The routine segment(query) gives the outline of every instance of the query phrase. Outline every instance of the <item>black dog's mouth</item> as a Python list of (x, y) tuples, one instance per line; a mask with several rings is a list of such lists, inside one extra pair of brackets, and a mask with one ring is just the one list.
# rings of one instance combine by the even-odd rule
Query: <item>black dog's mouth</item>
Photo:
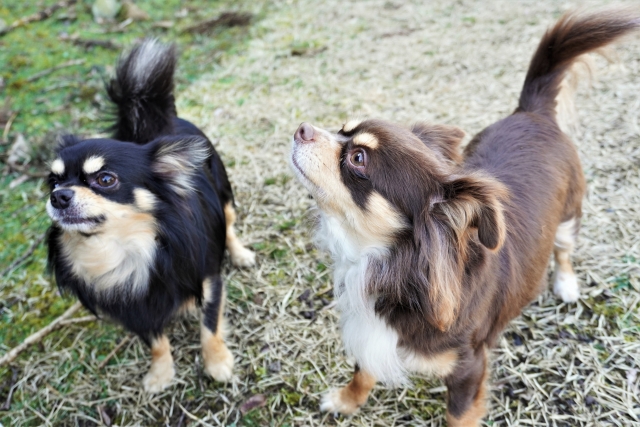
[(88, 217), (66, 216), (62, 215), (58, 220), (59, 224), (78, 225), (98, 225), (105, 221), (104, 217)]

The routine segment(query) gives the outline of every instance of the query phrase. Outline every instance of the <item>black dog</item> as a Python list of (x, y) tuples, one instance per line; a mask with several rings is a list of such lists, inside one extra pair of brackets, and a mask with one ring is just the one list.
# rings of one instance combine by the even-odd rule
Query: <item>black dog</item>
[(254, 254), (242, 246), (232, 228), (235, 218), (232, 190), (222, 162), (206, 136), (194, 125), (176, 116), (172, 81), (177, 58), (173, 46), (165, 46), (154, 40), (146, 40), (120, 59), (115, 78), (107, 85), (107, 92), (118, 110), (112, 139), (81, 139), (71, 136), (63, 137), (52, 165), (49, 179), (51, 190), (47, 211), (53, 221), (48, 237), (49, 263), (60, 289), (75, 294), (90, 311), (113, 318), (138, 335), (151, 347), (152, 365), (143, 382), (145, 390), (151, 392), (161, 391), (175, 376), (168, 338), (162, 332), (170, 319), (182, 308), (195, 303), (203, 308), (201, 335), (205, 369), (215, 380), (226, 381), (232, 376), (233, 358), (222, 337), (224, 290), (220, 275), (225, 243), (235, 266), (248, 266), (254, 264)]

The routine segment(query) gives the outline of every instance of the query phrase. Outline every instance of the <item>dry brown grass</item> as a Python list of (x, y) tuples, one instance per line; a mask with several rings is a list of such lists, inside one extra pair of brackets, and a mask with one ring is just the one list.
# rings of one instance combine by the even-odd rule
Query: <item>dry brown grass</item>
[[(21, 374), (13, 400), (30, 404), (11, 414), (17, 426), (29, 419), (34, 424), (101, 422), (100, 411), (124, 425), (339, 425), (344, 426), (443, 425), (445, 390), (436, 380), (416, 378), (413, 388), (388, 390), (378, 386), (367, 404), (353, 418), (338, 418), (318, 413), (319, 398), (328, 388), (348, 382), (352, 366), (342, 351), (335, 313), (331, 306), (331, 275), (328, 257), (314, 249), (310, 238), (313, 226), (313, 202), (291, 176), (287, 163), (291, 135), (302, 120), (336, 130), (350, 116), (380, 117), (409, 125), (417, 119), (458, 125), (472, 134), (513, 111), (530, 56), (545, 29), (565, 10), (585, 3), (548, 0), (483, 2), (475, 1), (377, 1), (353, 2), (300, 0), (274, 3), (252, 29), (253, 37), (246, 51), (230, 57), (177, 97), (180, 112), (206, 130), (226, 161), (239, 204), (239, 236), (258, 250), (259, 266), (252, 270), (227, 269), (229, 345), (237, 360), (233, 384), (219, 385), (203, 377), (196, 320), (177, 320), (170, 331), (178, 374), (174, 385), (156, 397), (143, 394), (139, 383), (150, 362), (146, 351), (137, 339), (131, 340), (104, 369), (99, 370), (100, 358), (92, 350), (97, 328), (82, 324), (70, 326), (64, 333), (74, 337), (73, 346), (59, 346), (60, 338), (44, 340), (40, 353), (20, 362)], [(598, 60), (599, 78), (590, 90), (581, 89), (577, 104), (581, 125), (577, 143), (589, 186), (575, 266), (584, 288), (579, 304), (563, 305), (547, 291), (510, 325), (493, 354), (489, 425), (640, 426), (640, 313), (640, 39), (634, 36), (617, 49), (618, 64)], [(240, 405), (255, 394), (265, 394), (266, 406), (241, 416)], [(604, 5), (610, 2), (590, 0), (589, 5)], [(77, 363), (87, 368), (74, 374)]]

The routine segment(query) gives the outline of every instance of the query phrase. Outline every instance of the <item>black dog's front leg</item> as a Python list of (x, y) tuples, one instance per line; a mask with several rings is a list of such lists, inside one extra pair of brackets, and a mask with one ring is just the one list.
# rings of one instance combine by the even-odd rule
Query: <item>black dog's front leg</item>
[(145, 390), (150, 393), (154, 393), (159, 392), (166, 388), (171, 382), (175, 373), (169, 340), (166, 335), (161, 334), (144, 341), (146, 341), (150, 344), (152, 360), (150, 369), (143, 379), (143, 385)]

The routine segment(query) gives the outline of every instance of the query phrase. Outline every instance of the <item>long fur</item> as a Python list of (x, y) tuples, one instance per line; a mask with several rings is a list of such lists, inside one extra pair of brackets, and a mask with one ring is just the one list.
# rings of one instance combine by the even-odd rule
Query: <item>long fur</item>
[[(515, 113), (478, 133), (460, 156), (458, 149), (463, 133), (455, 128), (421, 123), (409, 130), (381, 120), (350, 121), (336, 135), (303, 122), (294, 136), (292, 165), (300, 180), (316, 198), (322, 217), (318, 233), (335, 260), (335, 285), (346, 352), (356, 358), (358, 369), (388, 384), (405, 381), (408, 370), (418, 366), (440, 369), (448, 389), (447, 418), (450, 425), (477, 425), (485, 412), (487, 365), (486, 349), (492, 347), (508, 322), (542, 291), (548, 260), (554, 248), (563, 277), (558, 294), (567, 302), (576, 301), (578, 289), (569, 259), (578, 229), (585, 186), (577, 150), (559, 126), (556, 109), (563, 82), (582, 55), (601, 48), (640, 27), (639, 14), (626, 11), (608, 11), (591, 14), (566, 14), (546, 33), (535, 51)], [(339, 400), (353, 387), (353, 383), (324, 399), (323, 409), (354, 408)], [(361, 236), (358, 231), (369, 230), (372, 222), (378, 225), (373, 236)], [(386, 224), (379, 220), (381, 212), (395, 220)]]
[[(203, 293), (220, 294), (220, 289), (203, 289), (203, 283), (216, 288), (222, 287), (220, 275), (226, 239), (225, 206), (232, 206), (233, 194), (221, 160), (204, 134), (192, 124), (177, 117), (173, 92), (173, 75), (176, 62), (175, 47), (150, 39), (136, 46), (119, 60), (115, 77), (106, 88), (116, 110), (112, 139), (82, 139), (72, 136), (63, 137), (57, 152), (61, 174), (51, 173), (52, 192), (60, 188), (74, 189), (76, 211), (100, 217), (103, 221), (95, 231), (88, 225), (80, 234), (70, 225), (63, 225), (66, 210), (55, 209), (49, 201), (48, 208), (56, 222), (50, 228), (48, 238), (49, 253), (48, 264), (60, 289), (75, 294), (90, 311), (115, 319), (150, 344), (161, 335), (166, 325), (183, 304), (191, 300), (202, 303)], [(85, 163), (94, 168), (100, 166), (119, 177), (119, 184), (115, 190), (103, 191), (77, 166)], [(221, 302), (220, 298), (206, 303), (208, 312), (219, 310)], [(206, 322), (215, 334), (218, 321), (217, 315)]]

